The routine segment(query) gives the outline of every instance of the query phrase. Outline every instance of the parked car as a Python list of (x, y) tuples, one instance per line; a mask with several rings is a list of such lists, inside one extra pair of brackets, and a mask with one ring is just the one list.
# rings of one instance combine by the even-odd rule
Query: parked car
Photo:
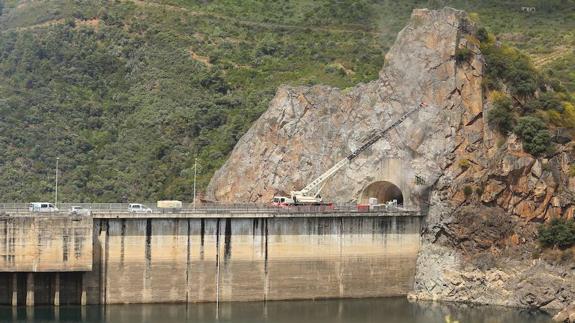
[(89, 209), (87, 209), (81, 206), (71, 206), (70, 211), (69, 209), (69, 214), (74, 215), (91, 215), (91, 210)]
[(129, 203), (128, 211), (131, 213), (152, 213), (152, 210), (143, 204), (131, 203), (130, 205)]
[(42, 213), (46, 212), (50, 213), (53, 212), (57, 212), (59, 211), (57, 207), (55, 207), (52, 203), (46, 202), (33, 202), (29, 204), (29, 211), (32, 212), (42, 212)]

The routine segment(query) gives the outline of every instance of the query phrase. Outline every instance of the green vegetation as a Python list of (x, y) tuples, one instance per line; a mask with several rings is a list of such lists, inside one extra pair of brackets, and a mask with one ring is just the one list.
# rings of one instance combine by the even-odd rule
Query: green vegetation
[[(4, 201), (52, 200), (55, 158), (60, 156), (60, 201), (120, 201), (169, 198), (190, 200), (194, 158), (200, 160), (198, 187), (204, 189), (213, 172), (220, 167), (239, 138), (266, 108), (276, 89), (280, 84), (301, 85), (325, 84), (343, 88), (376, 79), (385, 53), (407, 21), (413, 8), (449, 6), (476, 12), (487, 29), (478, 38), (489, 38), (488, 30), (498, 35), (505, 45), (515, 46), (534, 55), (546, 55), (551, 48), (574, 45), (573, 0), (526, 1), (542, 9), (533, 14), (522, 14), (515, 4), (492, 0), (471, 3), (467, 1), (415, 1), (328, 0), (244, 1), (219, 0), (93, 1), (58, 0), (41, 2), (33, 1), (0, 0), (3, 10), (0, 16), (0, 161), (0, 195)], [(556, 77), (567, 91), (575, 91), (571, 53), (545, 66), (545, 77)], [(553, 124), (575, 119), (575, 112), (568, 97), (558, 96), (564, 110), (534, 108), (540, 118)], [(492, 75), (506, 83), (527, 76), (516, 70), (531, 65), (505, 60), (500, 66), (503, 75)], [(516, 93), (529, 93), (543, 78), (529, 79), (513, 88)], [(502, 56), (493, 47), (494, 57)]]
[(461, 48), (456, 49), (455, 54), (455, 59), (457, 63), (460, 63), (467, 62), (472, 58), (473, 54), (473, 53), (469, 48), (465, 47)]
[(512, 130), (523, 140), (525, 152), (526, 151), (533, 155), (539, 155), (545, 152), (550, 152), (551, 146), (551, 138), (545, 123), (541, 120), (535, 117), (527, 116), (519, 119), (517, 126)]
[(465, 187), (464, 185), (463, 192), (466, 198), (470, 197), (471, 196), (473, 192), (473, 188), (471, 186), (467, 185)]
[(535, 91), (543, 86), (543, 84), (539, 74), (531, 64), (527, 56), (523, 54), (514, 48), (505, 46), (499, 46), (489, 41), (487, 44), (482, 44), (481, 50), (484, 55), (487, 66), (486, 81), (489, 87), (492, 89), (500, 90), (503, 83), (508, 86), (511, 94), (523, 98), (527, 98), (534, 95)]
[(557, 219), (557, 218), (550, 221), (549, 223), (543, 224), (539, 227), (539, 232), (538, 239), (543, 247), (556, 247), (564, 249), (575, 245), (575, 221), (571, 220)]
[(494, 106), (487, 114), (487, 122), (505, 136), (513, 131), (523, 142), (524, 150), (536, 156), (552, 152), (553, 148), (549, 129), (560, 127), (574, 129), (575, 123), (575, 111), (573, 107), (574, 97), (567, 92), (560, 81), (542, 73), (535, 68), (527, 56), (515, 48), (509, 46), (496, 43), (494, 37), (488, 33), (485, 28), (479, 28), (476, 34), (477, 39), (483, 40), (480, 46), (487, 65), (486, 76), (484, 80), (485, 86), (492, 91), (491, 100)]
[(461, 159), (460, 161), (459, 159), (458, 166), (463, 170), (467, 170), (471, 165), (470, 161), (467, 159)]
[(539, 98), (536, 98), (526, 103), (524, 107), (524, 111), (528, 113), (533, 113), (539, 109), (547, 111), (553, 110), (560, 113), (564, 111), (563, 105), (560, 99), (558, 94), (551, 92), (546, 92), (541, 94)]
[(479, 197), (481, 197), (483, 195), (484, 189), (481, 187), (477, 187), (475, 190), (476, 195)]
[(494, 126), (497, 130), (503, 134), (508, 134), (513, 128), (515, 124), (515, 118), (513, 114), (512, 107), (512, 102), (510, 98), (500, 92), (495, 92), (492, 96), (492, 101), (493, 107), (488, 111), (487, 118), (488, 123)]
[[(193, 164), (195, 157), (199, 160), (199, 188), (205, 188), (214, 170), (220, 167), (239, 138), (266, 108), (277, 87), (285, 83), (296, 85), (321, 83), (344, 87), (375, 79), (383, 62), (382, 49), (376, 41), (362, 33), (316, 32), (247, 26), (208, 16), (199, 18), (186, 11), (125, 3), (102, 4), (100, 10), (80, 19), (68, 17), (61, 24), (28, 30), (0, 33), (0, 126), (3, 130), (0, 140), (0, 181), (5, 184), (1, 194), (4, 200), (44, 200), (52, 197), (56, 156), (60, 156), (61, 200), (102, 201), (173, 198), (189, 200), (192, 194)], [(91, 5), (75, 4), (79, 12), (91, 12)], [(98, 21), (97, 28), (89, 24)]]

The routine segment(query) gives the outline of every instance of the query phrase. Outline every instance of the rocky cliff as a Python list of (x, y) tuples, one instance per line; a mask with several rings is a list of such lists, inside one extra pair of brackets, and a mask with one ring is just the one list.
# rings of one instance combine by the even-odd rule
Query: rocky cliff
[[(421, 102), (427, 105), (363, 154), (328, 182), (323, 191), (324, 198), (338, 202), (359, 201), (375, 196), (381, 201), (396, 198), (402, 200), (406, 207), (421, 209), (427, 215), (413, 296), (419, 299), (436, 299), (531, 307), (560, 308), (575, 298), (575, 274), (569, 265), (553, 265), (535, 256), (535, 222), (558, 216), (572, 217), (575, 207), (573, 195), (575, 182), (566, 175), (574, 157), (571, 147), (561, 145), (550, 159), (537, 159), (524, 152), (519, 141), (515, 137), (501, 138), (487, 126), (484, 116), (490, 105), (482, 86), (484, 62), (474, 39), (475, 28), (464, 12), (447, 8), (439, 11), (415, 10), (408, 25), (399, 34), (396, 42), (387, 55), (378, 80), (343, 90), (324, 86), (279, 88), (269, 108), (238, 143), (227, 162), (214, 176), (208, 188), (208, 197), (220, 201), (268, 202), (272, 196), (301, 188), (363, 142), (371, 133), (384, 127)], [(460, 48), (468, 48), (472, 54), (467, 60), (456, 60), (456, 54)]]
[[(469, 64), (457, 65), (453, 58), (456, 48), (467, 42), (461, 35), (467, 27), (464, 13), (455, 10), (433, 11), (421, 10), (414, 12), (411, 24), (401, 32), (395, 45), (386, 56), (386, 65), (381, 72), (379, 80), (344, 90), (324, 86), (304, 87), (283, 87), (279, 89), (269, 108), (237, 144), (226, 164), (215, 174), (208, 188), (208, 196), (220, 201), (237, 201), (268, 202), (273, 195), (304, 187), (313, 177), (318, 176), (359, 145), (373, 132), (394, 121), (407, 111), (424, 101), (428, 106), (409, 119), (329, 181), (322, 194), (325, 198), (339, 202), (356, 200), (367, 185), (377, 181), (386, 181), (400, 187), (406, 204), (419, 205), (425, 193), (441, 176), (446, 165), (450, 164), (449, 155), (457, 146), (456, 130), (465, 125), (465, 136), (481, 137), (482, 124), (478, 117), (481, 113), (481, 58), (478, 54)], [(415, 185), (415, 176), (426, 180), (424, 185)]]

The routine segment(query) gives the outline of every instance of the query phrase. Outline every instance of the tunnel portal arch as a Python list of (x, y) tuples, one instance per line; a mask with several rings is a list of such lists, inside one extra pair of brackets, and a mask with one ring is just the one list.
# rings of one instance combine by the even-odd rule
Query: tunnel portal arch
[(368, 204), (369, 198), (377, 198), (379, 204), (383, 204), (389, 201), (397, 200), (398, 205), (404, 205), (404, 197), (403, 193), (399, 187), (393, 183), (388, 181), (377, 181), (371, 183), (364, 188), (361, 193), (359, 199), (359, 204)]

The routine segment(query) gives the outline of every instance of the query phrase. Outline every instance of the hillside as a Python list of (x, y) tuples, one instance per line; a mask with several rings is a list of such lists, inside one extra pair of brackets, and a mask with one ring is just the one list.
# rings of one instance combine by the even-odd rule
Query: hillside
[(197, 1), (169, 0), (152, 2), (136, 1), (3, 1), (0, 22), (0, 180), (3, 184), (0, 195), (6, 201), (52, 200), (55, 158), (60, 156), (60, 201), (119, 201), (170, 198), (190, 200), (194, 158), (199, 159), (199, 186), (204, 189), (215, 170), (221, 166), (238, 140), (266, 109), (278, 86), (323, 84), (344, 88), (376, 79), (383, 62), (383, 56), (408, 18), (413, 8), (452, 6), (469, 11), (504, 43), (518, 47), (531, 56), (540, 70), (558, 79), (568, 92), (575, 92), (575, 76), (572, 67), (575, 60), (575, 1), (524, 1), (538, 9), (535, 13), (524, 13), (515, 2), (485, 1), (332, 1)]

